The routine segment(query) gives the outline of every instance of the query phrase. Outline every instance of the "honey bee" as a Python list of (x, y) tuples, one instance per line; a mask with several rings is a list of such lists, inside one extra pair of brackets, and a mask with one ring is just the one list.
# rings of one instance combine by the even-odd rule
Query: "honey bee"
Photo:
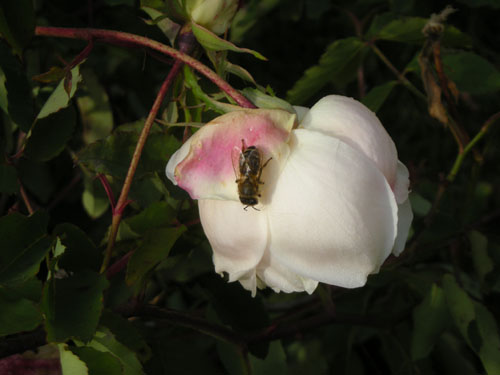
[(257, 210), (254, 206), (258, 204), (258, 198), (261, 196), (259, 190), (260, 185), (265, 183), (261, 179), (262, 171), (272, 158), (270, 158), (263, 164), (261, 153), (257, 147), (253, 146), (246, 147), (243, 138), (242, 140), (242, 147), (237, 162), (237, 169), (233, 161), (233, 165), (238, 172), (236, 181), (238, 188), (238, 194), (241, 203), (245, 205), (244, 210), (251, 207)]

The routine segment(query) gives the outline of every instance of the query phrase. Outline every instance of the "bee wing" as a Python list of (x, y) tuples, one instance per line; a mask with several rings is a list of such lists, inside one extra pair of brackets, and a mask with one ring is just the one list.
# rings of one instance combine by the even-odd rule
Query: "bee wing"
[(240, 158), (243, 151), (240, 147), (236, 146), (234, 146), (231, 151), (231, 158), (232, 164), (236, 179), (240, 179), (240, 170), (239, 166), (240, 162)]

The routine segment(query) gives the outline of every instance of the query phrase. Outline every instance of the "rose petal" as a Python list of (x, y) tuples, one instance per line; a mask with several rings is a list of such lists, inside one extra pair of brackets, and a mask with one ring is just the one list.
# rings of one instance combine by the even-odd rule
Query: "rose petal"
[(216, 273), (228, 272), (230, 281), (249, 278), (249, 270), (255, 274), (255, 268), (262, 258), (268, 242), (268, 229), (267, 218), (264, 213), (252, 209), (244, 210), (241, 203), (232, 201), (212, 200), (202, 200), (198, 201), (201, 222), (205, 233), (213, 249), (213, 259)]
[(301, 292), (305, 291), (310, 294), (316, 289), (318, 282), (314, 280), (300, 276), (281, 264), (272, 254), (270, 251), (265, 253), (263, 258), (257, 267), (257, 276), (262, 282), (276, 292), (283, 292), (287, 293), (296, 292)]
[(408, 170), (404, 164), (398, 161), (397, 168), (397, 174), (395, 183), (393, 187), (393, 190), (398, 204), (405, 202), (408, 198), (410, 181), (409, 178), (409, 174)]
[(376, 271), (392, 250), (397, 228), (397, 207), (393, 193), (384, 176), (366, 156), (342, 141), (318, 132), (298, 128), (292, 134), (290, 142), (291, 152), (287, 163), (278, 180), (271, 203), (267, 208), (271, 237), (269, 250), (282, 265), (302, 276), (330, 284), (351, 288), (364, 285), (368, 274)]
[(308, 113), (310, 109), (306, 107), (300, 106), (293, 106), (294, 110), (296, 111), (297, 117), (298, 122), (301, 123), (306, 114)]
[(194, 137), (191, 137), (172, 155), (167, 164), (166, 169), (166, 174), (168, 179), (175, 185), (177, 185), (177, 181), (175, 178), (175, 168), (181, 161), (185, 159), (189, 152), (191, 146), (191, 142)]
[[(236, 111), (218, 117), (204, 126), (192, 136), (189, 142), (189, 151), (186, 157), (175, 166), (173, 175), (179, 186), (188, 192), (193, 199), (216, 199), (239, 200), (235, 180), (234, 156), (236, 155), (236, 161), (242, 149), (242, 138), (246, 147), (255, 146), (260, 150), (263, 160), (273, 157), (273, 164), (281, 166), (285, 162), (288, 155), (287, 139), (296, 119), (295, 115), (283, 110), (270, 110), (256, 109)], [(173, 165), (169, 163), (167, 170), (170, 176)], [(172, 164), (182, 157), (176, 155)], [(181, 147), (182, 155), (185, 153), (185, 149)]]
[(394, 143), (374, 113), (361, 103), (351, 98), (343, 96), (331, 95), (325, 97), (318, 101), (304, 117), (301, 123), (302, 128), (319, 131), (338, 138), (364, 154), (376, 163), (381, 172), (385, 175), (391, 186), (395, 184), (397, 164), (397, 152)]
[(398, 230), (394, 245), (392, 252), (395, 256), (399, 256), (404, 249), (413, 218), (413, 214), (409, 198), (402, 203), (398, 205)]

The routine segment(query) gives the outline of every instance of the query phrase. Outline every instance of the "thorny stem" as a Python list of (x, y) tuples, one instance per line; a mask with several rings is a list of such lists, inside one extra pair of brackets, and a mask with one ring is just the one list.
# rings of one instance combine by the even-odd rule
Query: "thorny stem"
[(113, 213), (111, 228), (105, 255), (101, 268), (101, 273), (105, 272), (110, 260), (124, 209), (129, 202), (128, 196), (134, 175), (136, 170), (145, 144), (151, 128), (165, 96), (170, 86), (182, 65), (181, 61), (177, 60), (164, 81), (155, 100), (146, 120), (140, 135), (135, 149), (132, 158), (119, 198)]
[(119, 45), (146, 47), (170, 56), (179, 61), (191, 67), (207, 77), (223, 91), (227, 93), (239, 106), (246, 108), (257, 108), (249, 100), (225, 81), (209, 68), (187, 54), (148, 38), (128, 33), (111, 30), (87, 28), (66, 28), (37, 26), (35, 29), (35, 35), (67, 38), (99, 41)]
[(376, 45), (372, 43), (368, 43), (370, 47), (374, 52), (381, 60), (397, 77), (400, 82), (419, 98), (427, 102), (427, 97), (410, 82), (403, 74), (398, 71), (390, 61)]

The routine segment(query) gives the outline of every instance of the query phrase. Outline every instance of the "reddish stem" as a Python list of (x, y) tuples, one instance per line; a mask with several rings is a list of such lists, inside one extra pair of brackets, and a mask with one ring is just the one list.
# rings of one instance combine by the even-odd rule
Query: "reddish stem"
[(190, 56), (184, 53), (158, 42), (145, 37), (124, 32), (110, 30), (87, 28), (83, 29), (75, 28), (65, 28), (37, 26), (35, 30), (35, 35), (67, 38), (99, 41), (117, 45), (146, 47), (170, 56), (179, 61), (191, 67), (207, 77), (223, 91), (227, 93), (240, 106), (246, 108), (257, 108), (248, 99), (222, 79), (213, 71), (209, 68)]

